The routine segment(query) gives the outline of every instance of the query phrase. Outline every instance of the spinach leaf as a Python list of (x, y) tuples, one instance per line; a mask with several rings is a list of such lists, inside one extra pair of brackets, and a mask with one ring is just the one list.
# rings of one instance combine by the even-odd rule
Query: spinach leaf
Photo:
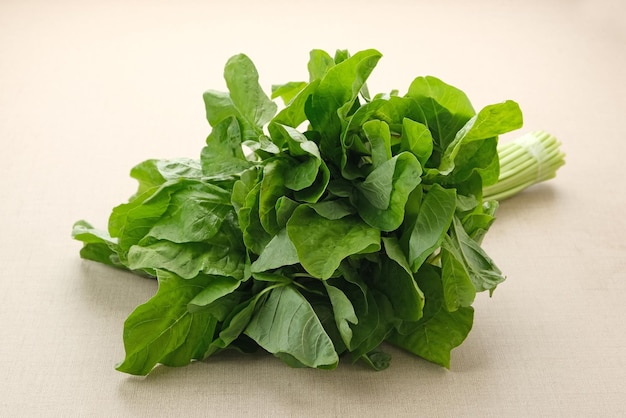
[[(171, 273), (158, 271), (159, 288), (156, 295), (133, 311), (124, 324), (124, 343), (126, 351), (126, 359), (117, 366), (117, 370), (136, 375), (146, 375), (159, 363), (181, 366), (193, 360), (202, 359), (216, 325), (215, 321), (210, 314), (200, 312), (191, 314), (187, 309), (187, 304), (210, 283), (212, 277), (201, 275), (191, 280), (183, 279)], [(180, 355), (183, 350), (187, 352), (188, 357), (184, 362)]]
[(383, 163), (370, 173), (364, 181), (356, 184), (356, 192), (353, 196), (354, 204), (363, 220), (370, 225), (383, 231), (393, 231), (401, 225), (404, 219), (404, 211), (409, 195), (420, 182), (421, 167), (414, 154), (403, 152)]
[(309, 367), (326, 368), (335, 368), (339, 360), (332, 341), (324, 329), (315, 312), (310, 304), (295, 287), (289, 285), (277, 287), (271, 291), (266, 301), (258, 308), (244, 332), (266, 350), (274, 354), (290, 365), (301, 365)]
[(416, 272), (426, 260), (440, 245), (450, 225), (456, 206), (456, 194), (454, 189), (446, 189), (436, 184), (429, 189), (419, 207), (419, 211), (414, 225), (409, 229), (408, 238), (407, 258), (411, 266), (412, 271)]
[(363, 223), (358, 217), (352, 215), (336, 219), (329, 219), (319, 215), (315, 210), (303, 204), (295, 210), (287, 225), (287, 233), (296, 250), (299, 260), (303, 267), (311, 276), (321, 279), (327, 279), (331, 277), (343, 259), (353, 254), (373, 252), (380, 250), (380, 231)]
[(461, 307), (451, 313), (447, 310), (444, 303), (443, 288), (441, 277), (441, 272), (431, 267), (426, 267), (416, 276), (418, 285), (424, 292), (425, 298), (424, 315), (419, 321), (405, 323), (391, 334), (388, 340), (389, 342), (430, 361), (450, 369), (450, 354), (451, 350), (462, 343), (471, 329), (473, 321), (473, 307)]

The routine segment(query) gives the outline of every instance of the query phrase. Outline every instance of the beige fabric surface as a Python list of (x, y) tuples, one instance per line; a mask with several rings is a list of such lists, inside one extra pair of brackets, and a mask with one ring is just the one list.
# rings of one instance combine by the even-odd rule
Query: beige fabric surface
[[(626, 8), (623, 1), (401, 1), (177, 1), (4, 1), (0, 2), (0, 332), (0, 416), (127, 417), (133, 416), (370, 417), (517, 417), (626, 416), (626, 243), (624, 172), (626, 149)], [(128, 169), (145, 158), (196, 157), (209, 131), (200, 94), (207, 89), (224, 89), (222, 70), (227, 57), (243, 51), (256, 62), (264, 86), (305, 78), (308, 53), (312, 48), (358, 50), (373, 47), (385, 55), (369, 82), (371, 91), (405, 90), (414, 76), (432, 74), (465, 90), (477, 107), (507, 99), (517, 100), (526, 114), (524, 132), (544, 128), (561, 139), (568, 162), (556, 178), (502, 203), (498, 219), (483, 244), (508, 277), (491, 298), (483, 294), (477, 300), (474, 328), (464, 345), (454, 350), (450, 371), (389, 347), (394, 359), (388, 370), (379, 373), (345, 362), (335, 371), (290, 369), (270, 355), (225, 354), (181, 369), (158, 368), (147, 378), (129, 377), (113, 369), (123, 357), (122, 329), (125, 316), (154, 293), (156, 283), (79, 259), (80, 244), (69, 239), (72, 222), (82, 218), (104, 228), (110, 209), (125, 200), (135, 189)]]

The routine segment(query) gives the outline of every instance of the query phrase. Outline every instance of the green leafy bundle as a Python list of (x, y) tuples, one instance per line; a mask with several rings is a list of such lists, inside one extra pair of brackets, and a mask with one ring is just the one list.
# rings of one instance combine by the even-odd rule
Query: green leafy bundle
[[(257, 69), (246, 55), (233, 56), (226, 64), (224, 74), (229, 92), (207, 91), (204, 95), (207, 118), (212, 128), (199, 159), (148, 160), (131, 169), (131, 176), (140, 183), (135, 196), (112, 210), (107, 231), (96, 230), (84, 220), (75, 223), (72, 236), (83, 242), (81, 257), (154, 277), (158, 279), (158, 292), (129, 316), (124, 327), (125, 360), (116, 368), (121, 371), (145, 376), (157, 365), (182, 366), (230, 347), (246, 352), (262, 347), (293, 367), (335, 368), (342, 354), (380, 370), (388, 366), (390, 357), (379, 348), (384, 341), (448, 368), (451, 350), (464, 340), (472, 327), (475, 293), (494, 290), (505, 278), (479, 244), (495, 218), (496, 201), (483, 201), (483, 188), (498, 181), (497, 135), (522, 127), (522, 114), (513, 100), (487, 106), (477, 113), (463, 92), (433, 77), (416, 77), (403, 97), (396, 92), (370, 96), (365, 82), (382, 55), (376, 50), (365, 50), (352, 55), (339, 50), (334, 57), (321, 50), (312, 50), (308, 66), (311, 80), (274, 86), (271, 100), (260, 88)], [(286, 102), (281, 111), (272, 99), (280, 97)]]

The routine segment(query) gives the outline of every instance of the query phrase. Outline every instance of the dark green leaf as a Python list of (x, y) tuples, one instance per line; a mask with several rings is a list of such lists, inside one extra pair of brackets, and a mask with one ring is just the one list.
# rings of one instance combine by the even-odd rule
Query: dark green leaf
[(469, 119), (456, 134), (453, 140), (445, 150), (439, 169), (441, 173), (446, 174), (452, 171), (455, 166), (455, 160), (463, 145), (476, 141), (489, 139), (521, 127), (523, 123), (521, 111), (517, 103), (510, 101), (487, 106), (481, 110), (478, 114)]
[(451, 350), (461, 344), (471, 329), (473, 321), (473, 307), (462, 307), (453, 312), (449, 312), (443, 305), (443, 288), (439, 271), (431, 268), (420, 270), (416, 276), (419, 287), (424, 291), (425, 296), (424, 317), (415, 323), (404, 324), (404, 333), (402, 329), (391, 334), (388, 341), (427, 360), (448, 368), (450, 367), (450, 354)]
[(256, 261), (252, 263), (251, 268), (252, 273), (262, 272), (275, 269), (287, 265), (297, 264), (299, 261), (295, 246), (288, 237), (286, 228), (284, 228), (276, 235), (275, 235), (265, 248)]
[(382, 239), (387, 257), (381, 259), (381, 270), (378, 279), (374, 282), (377, 289), (381, 292), (386, 295), (394, 309), (395, 315), (402, 320), (417, 321), (422, 315), (422, 311), (424, 304), (424, 295), (417, 285), (414, 279), (408, 262), (398, 242), (395, 238), (387, 237)]
[(469, 237), (460, 221), (454, 217), (450, 233), (449, 246), (456, 250), (460, 260), (462, 261), (477, 292), (488, 290), (492, 293), (498, 284), (504, 281), (505, 279), (498, 267), (494, 263), (476, 241)]
[[(187, 309), (187, 304), (206, 287), (211, 278), (207, 276), (199, 276), (191, 280), (186, 280), (166, 272), (158, 272), (159, 287), (157, 293), (147, 302), (137, 307), (124, 323), (124, 344), (126, 352), (126, 359), (117, 366), (117, 370), (136, 375), (147, 375), (156, 364), (164, 362), (178, 366), (187, 364), (194, 359), (201, 359), (210, 339), (214, 323), (212, 317), (206, 313), (191, 314)], [(187, 359), (180, 357), (183, 351), (188, 355)], [(196, 332), (202, 328), (204, 332)], [(171, 354), (178, 350), (177, 355)]]
[(238, 280), (231, 277), (223, 276), (215, 276), (207, 283), (207, 287), (195, 296), (188, 304), (188, 310), (193, 313), (209, 306), (219, 299), (233, 292), (240, 286), (241, 282)]
[(382, 164), (368, 175), (364, 182), (358, 185), (358, 191), (355, 195), (353, 204), (357, 207), (359, 214), (369, 225), (384, 231), (393, 231), (403, 223), (405, 206), (409, 195), (417, 186), (420, 182), (421, 167), (415, 156), (407, 152), (403, 152)]
[(296, 249), (301, 264), (312, 276), (323, 279), (330, 278), (345, 257), (354, 254), (378, 251), (380, 247), (380, 232), (374, 228), (370, 227), (353, 215), (331, 220), (321, 216), (312, 208), (302, 205), (295, 210), (287, 225), (287, 232)]
[(340, 289), (329, 284), (328, 281), (324, 281), (324, 285), (331, 303), (334, 319), (342, 340), (347, 347), (351, 347), (352, 331), (349, 324), (357, 324), (358, 322), (354, 309), (350, 300)]
[(267, 351), (276, 355), (284, 360), (292, 357), (305, 366), (319, 368), (335, 368), (339, 360), (331, 339), (325, 331), (312, 307), (299, 291), (292, 286), (282, 286), (272, 290), (267, 300), (258, 308), (244, 332)]
[(242, 145), (242, 137), (239, 124), (235, 117), (228, 117), (216, 125), (206, 140), (206, 145), (202, 150), (201, 157), (202, 171), (205, 176), (213, 177), (211, 176), (225, 177), (239, 174), (250, 166), (251, 164), (244, 156)]
[(442, 281), (443, 287), (443, 296), (445, 308), (450, 312), (456, 311), (461, 307), (471, 306), (474, 300), (476, 294), (476, 290), (465, 267), (462, 257), (455, 246), (450, 242), (450, 238), (446, 235), (441, 248)]
[(420, 205), (415, 224), (410, 230), (408, 242), (408, 260), (411, 266), (412, 271), (416, 272), (428, 257), (441, 243), (445, 234), (449, 227), (456, 207), (456, 194), (454, 189), (446, 189), (436, 184), (429, 189)]
[(199, 242), (193, 242), (180, 244), (164, 240), (153, 242), (148, 242), (143, 245), (136, 245), (130, 248), (128, 255), (128, 261), (130, 269), (162, 269), (176, 274), (186, 279), (192, 279), (200, 273), (214, 275), (229, 276), (239, 279), (243, 279), (245, 275), (246, 258), (243, 252), (229, 245), (227, 238), (223, 238), (219, 244)]

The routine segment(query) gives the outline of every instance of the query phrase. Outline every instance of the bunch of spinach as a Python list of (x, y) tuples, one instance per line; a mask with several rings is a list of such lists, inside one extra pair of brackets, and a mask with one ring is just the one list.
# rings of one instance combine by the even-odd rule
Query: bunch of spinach
[[(430, 76), (416, 78), (402, 97), (397, 91), (370, 96), (365, 82), (382, 55), (376, 50), (365, 50), (352, 55), (338, 50), (334, 57), (319, 49), (310, 52), (309, 81), (273, 86), (271, 100), (261, 89), (256, 68), (246, 55), (233, 56), (226, 64), (224, 74), (229, 92), (205, 91), (206, 116), (212, 128), (199, 159), (147, 160), (130, 170), (140, 187), (128, 202), (113, 208), (106, 231), (96, 229), (83, 220), (74, 224), (73, 237), (83, 242), (81, 257), (157, 278), (158, 290), (150, 300), (136, 308), (124, 323), (125, 358), (117, 370), (145, 376), (157, 365), (182, 366), (230, 347), (246, 352), (262, 347), (293, 367), (335, 368), (342, 354), (381, 370), (389, 365), (389, 356), (379, 348), (384, 341), (448, 368), (451, 350), (464, 340), (472, 327), (475, 293), (494, 289), (505, 278), (479, 244), (494, 220), (496, 201), (483, 201), (483, 188), (498, 181), (497, 135), (522, 127), (522, 116), (517, 103), (510, 101), (487, 106), (477, 113), (463, 91)], [(279, 111), (275, 98), (283, 98), (285, 106)]]

